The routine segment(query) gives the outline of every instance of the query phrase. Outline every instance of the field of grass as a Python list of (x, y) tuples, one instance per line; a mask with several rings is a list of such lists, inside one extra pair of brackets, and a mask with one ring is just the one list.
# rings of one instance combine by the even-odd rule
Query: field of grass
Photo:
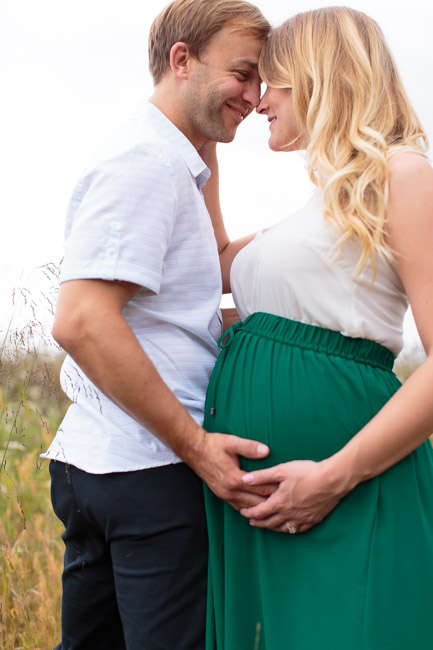
[(59, 357), (42, 357), (35, 354), (19, 355), (14, 358), (1, 360), (0, 365), (0, 464), (0, 645), (1, 650), (46, 650), (54, 647), (60, 639), (60, 603), (63, 544), (60, 538), (62, 528), (52, 511), (50, 500), (50, 484), (47, 460), (41, 463), (40, 451), (47, 448), (67, 406), (66, 400), (58, 385)]

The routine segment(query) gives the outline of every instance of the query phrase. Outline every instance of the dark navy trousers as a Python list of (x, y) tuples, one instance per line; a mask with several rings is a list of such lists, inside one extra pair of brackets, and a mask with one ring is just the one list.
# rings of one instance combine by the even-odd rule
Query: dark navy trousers
[(54, 650), (204, 650), (208, 543), (201, 480), (183, 463), (131, 472), (98, 475), (90, 474), (64, 463), (51, 461), (50, 470), (52, 481), (51, 492), (54, 511), (66, 527), (62, 537), (65, 544), (62, 608), (62, 641)]

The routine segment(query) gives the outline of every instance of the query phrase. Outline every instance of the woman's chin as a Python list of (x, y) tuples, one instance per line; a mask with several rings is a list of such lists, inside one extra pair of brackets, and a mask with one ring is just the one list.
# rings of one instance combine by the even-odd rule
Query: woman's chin
[(273, 142), (271, 137), (268, 142), (268, 145), (271, 150), (275, 152), (281, 152), (287, 150), (287, 149), (282, 148), (277, 144)]

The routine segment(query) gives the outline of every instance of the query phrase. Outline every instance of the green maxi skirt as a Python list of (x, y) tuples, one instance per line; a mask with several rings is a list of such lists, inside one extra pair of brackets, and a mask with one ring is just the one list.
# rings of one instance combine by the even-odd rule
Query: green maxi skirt
[[(251, 527), (246, 519), (205, 488), (210, 544), (207, 650), (428, 650), (433, 648), (433, 453), (429, 440), (385, 473), (356, 487), (323, 522), (304, 534), (290, 535)], [(242, 460), (243, 469), (250, 471), (295, 459), (322, 460), (338, 450), (369, 421), (401, 385), (392, 371), (393, 356), (386, 348), (368, 340), (347, 338), (340, 333), (258, 312), (232, 327), (220, 344), (222, 350), (210, 382), (206, 403), (205, 428), (209, 431), (226, 432), (262, 441), (272, 449), (268, 458), (260, 461)]]

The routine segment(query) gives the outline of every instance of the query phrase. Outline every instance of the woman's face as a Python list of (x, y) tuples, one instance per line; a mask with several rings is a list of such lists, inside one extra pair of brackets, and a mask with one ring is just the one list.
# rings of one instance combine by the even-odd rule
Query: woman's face
[(296, 123), (293, 107), (292, 92), (291, 88), (277, 88), (267, 87), (266, 91), (262, 97), (259, 105), (256, 110), (259, 114), (266, 115), (270, 124), (270, 137), (268, 143), (271, 150), (276, 151), (292, 151), (301, 149), (303, 146)]

